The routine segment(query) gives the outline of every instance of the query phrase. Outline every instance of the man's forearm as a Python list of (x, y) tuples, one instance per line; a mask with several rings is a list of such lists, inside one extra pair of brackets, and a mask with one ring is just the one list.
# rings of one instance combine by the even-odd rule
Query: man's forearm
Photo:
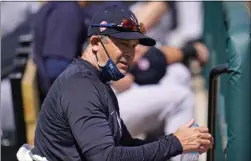
[(184, 56), (181, 50), (177, 48), (173, 47), (162, 46), (159, 48), (165, 56), (167, 61), (167, 64), (172, 64), (177, 62), (181, 62), (182, 61)]
[(137, 8), (136, 8), (134, 12), (139, 21), (139, 22), (143, 22), (146, 29), (147, 30), (152, 28), (167, 11), (168, 10), (168, 6), (166, 2), (146, 2), (148, 3), (144, 5)]
[[(197, 45), (195, 44), (201, 45), (198, 47), (203, 48), (204, 53), (207, 53), (206, 48), (203, 44), (199, 43), (199, 44), (198, 43), (192, 44), (194, 43), (189, 43), (184, 46), (185, 47), (179, 48), (163, 46), (160, 46), (159, 48), (165, 56), (167, 61), (167, 64), (171, 64), (179, 62), (182, 62), (186, 64), (188, 60), (192, 58), (195, 59), (199, 59), (198, 54), (198, 53), (197, 49), (195, 45)], [(200, 60), (202, 61), (206, 61), (206, 59), (204, 60)]]
[(163, 161), (171, 158), (182, 153), (182, 147), (178, 139), (174, 135), (170, 135), (157, 141), (140, 146), (131, 147), (117, 146), (111, 146), (103, 149), (102, 152), (87, 158), (87, 160), (94, 161), (104, 160), (115, 161), (132, 161), (130, 160), (139, 161), (143, 161), (141, 160), (148, 161)]

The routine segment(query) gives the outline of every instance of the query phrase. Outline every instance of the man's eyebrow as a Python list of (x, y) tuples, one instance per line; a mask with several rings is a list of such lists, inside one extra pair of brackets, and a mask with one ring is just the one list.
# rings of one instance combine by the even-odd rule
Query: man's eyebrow
[(130, 42), (126, 40), (122, 41), (119, 41), (118, 43), (128, 46), (130, 45)]
[(121, 43), (129, 43), (129, 40), (125, 40), (121, 39), (118, 41)]

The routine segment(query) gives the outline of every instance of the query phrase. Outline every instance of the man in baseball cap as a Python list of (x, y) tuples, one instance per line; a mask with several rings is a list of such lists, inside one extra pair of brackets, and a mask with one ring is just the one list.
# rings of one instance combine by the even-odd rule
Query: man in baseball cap
[[(130, 64), (134, 57), (134, 48), (138, 44), (149, 46), (155, 46), (155, 40), (145, 35), (145, 30), (143, 24), (138, 22), (137, 18), (135, 16), (131, 11), (126, 8), (116, 5), (112, 5), (100, 11), (95, 15), (93, 16), (92, 20), (88, 29), (88, 37), (90, 37), (90, 41), (99, 38), (104, 38), (109, 41), (104, 41), (107, 42), (112, 41), (121, 50), (118, 55), (113, 51), (108, 51), (103, 42), (101, 40), (101, 44), (107, 57), (107, 60), (103, 61), (96, 56), (96, 59), (103, 75), (107, 81), (113, 80), (114, 81), (118, 80), (124, 77), (127, 72), (129, 68), (129, 64)], [(113, 56), (116, 57), (117, 61), (112, 59)], [(129, 46), (124, 45), (129, 41)], [(121, 57), (123, 53), (124, 54), (124, 58)], [(126, 70), (120, 69), (124, 67)], [(117, 51), (115, 48), (113, 50)]]
[(212, 138), (207, 129), (202, 127), (190, 128), (193, 123), (193, 119), (176, 132), (153, 142), (149, 143), (143, 140), (132, 138), (125, 125), (120, 118), (119, 109), (117, 99), (108, 82), (112, 80), (115, 81), (121, 79), (127, 72), (135, 53), (135, 46), (139, 44), (151, 46), (155, 44), (154, 40), (144, 35), (144, 30), (142, 24), (140, 25), (132, 12), (127, 9), (116, 6), (110, 6), (94, 15), (88, 31), (89, 41), (81, 57), (74, 60), (70, 66), (56, 79), (49, 92), (42, 106), (36, 129), (35, 138), (35, 148), (31, 150), (32, 153), (43, 157), (50, 161), (99, 161), (103, 160), (112, 161), (154, 161), (159, 161), (166, 160), (183, 152), (189, 152), (196, 151), (205, 152), (212, 144)]
[(130, 10), (114, 5), (114, 6), (109, 7), (95, 15), (92, 20), (88, 30), (88, 35), (89, 37), (93, 35), (106, 35), (110, 36), (114, 38), (128, 40), (133, 40), (131, 39), (139, 40), (139, 44), (141, 44), (147, 46), (154, 46), (155, 44), (155, 40), (145, 35), (145, 29), (143, 24), (138, 22), (137, 18), (135, 16)]

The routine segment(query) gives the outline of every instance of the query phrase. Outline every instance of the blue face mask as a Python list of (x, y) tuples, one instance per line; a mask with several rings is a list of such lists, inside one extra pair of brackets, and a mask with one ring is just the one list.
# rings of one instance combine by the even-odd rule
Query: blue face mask
[(109, 58), (107, 62), (104, 66), (100, 66), (101, 70), (101, 71), (103, 75), (106, 79), (108, 81), (112, 80), (115, 81), (116, 81), (124, 77), (125, 75), (120, 72), (114, 62)]
[(125, 78), (125, 75), (121, 73), (115, 64), (111, 59), (107, 51), (102, 42), (101, 40), (101, 43), (108, 57), (109, 58), (107, 62), (104, 66), (100, 66), (99, 64), (99, 66), (101, 69), (101, 71), (106, 80), (109, 81), (111, 80), (116, 81), (122, 79), (124, 76)]

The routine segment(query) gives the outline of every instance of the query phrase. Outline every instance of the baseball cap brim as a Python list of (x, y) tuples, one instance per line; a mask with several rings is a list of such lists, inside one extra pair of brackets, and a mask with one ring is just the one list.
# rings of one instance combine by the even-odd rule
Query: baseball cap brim
[(135, 32), (117, 32), (115, 33), (110, 33), (109, 36), (120, 39), (124, 39), (128, 40), (133, 39), (137, 39), (139, 40), (139, 44), (146, 46), (154, 46), (156, 43), (157, 42), (153, 39), (149, 37), (142, 34), (143, 33)]

